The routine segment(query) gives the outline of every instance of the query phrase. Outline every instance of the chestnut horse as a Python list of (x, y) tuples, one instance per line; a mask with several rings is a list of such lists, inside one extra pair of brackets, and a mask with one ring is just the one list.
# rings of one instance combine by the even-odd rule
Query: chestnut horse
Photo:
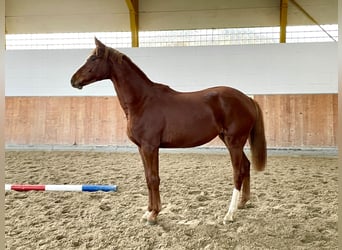
[[(160, 180), (159, 175), (159, 148), (181, 148), (198, 146), (208, 142), (218, 136), (224, 143), (229, 150), (233, 166), (234, 186), (231, 203), (223, 222), (232, 221), (237, 208), (242, 208), (250, 198), (250, 163), (243, 150), (245, 143), (249, 140), (252, 156), (252, 164), (256, 170), (260, 171), (265, 168), (266, 160), (266, 144), (262, 112), (258, 104), (252, 99), (235, 89), (223, 86), (209, 88), (201, 91), (184, 93), (176, 91), (165, 85), (152, 82), (139, 67), (132, 62), (127, 56), (112, 48), (106, 46), (95, 38), (96, 47), (85, 63), (71, 78), (71, 83), (73, 87), (80, 89), (84, 86), (97, 81), (108, 79), (112, 81), (119, 100), (127, 119), (127, 135), (138, 147), (143, 163), (148, 190), (148, 209), (142, 218), (151, 224), (156, 223), (157, 216), (161, 209), (161, 203), (159, 189)], [(242, 194), (239, 202), (241, 189)]]

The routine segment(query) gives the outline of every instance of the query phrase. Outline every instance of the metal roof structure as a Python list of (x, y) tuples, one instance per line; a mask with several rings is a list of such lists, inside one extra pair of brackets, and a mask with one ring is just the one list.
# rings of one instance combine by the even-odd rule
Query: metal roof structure
[(5, 0), (5, 34), (47, 33), (92, 32), (132, 31), (132, 46), (139, 46), (139, 31), (181, 30), (194, 29), (225, 28), (254, 27), (269, 27), (280, 26), (280, 42), (286, 42), (286, 25), (311, 25), (338, 24), (338, 0), (233, 0), (229, 1), (223, 0), (175, 0), (171, 1), (151, 0), (100, 0), (96, 1), (88, 0), (46, 0)]

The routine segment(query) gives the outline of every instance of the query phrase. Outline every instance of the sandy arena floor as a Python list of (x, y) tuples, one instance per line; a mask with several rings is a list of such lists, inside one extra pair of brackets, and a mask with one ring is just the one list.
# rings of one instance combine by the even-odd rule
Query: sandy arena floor
[(6, 156), (6, 183), (45, 184), (115, 184), (119, 186), (119, 191), (110, 193), (100, 192), (93, 193), (59, 192), (6, 192), (5, 201), (5, 210), (6, 249), (20, 250), (67, 249), (224, 249), (337, 249), (337, 217), (338, 169), (337, 158), (302, 156), (293, 157), (285, 156), (269, 156), (266, 170), (262, 172), (251, 171), (251, 200), (247, 208), (238, 211), (235, 222), (223, 226), (222, 220), (227, 210), (233, 189), (231, 164), (228, 154), (161, 153), (160, 158), (161, 193), (163, 208), (156, 226), (145, 225), (140, 220), (147, 206), (147, 190), (141, 161), (139, 155), (135, 153), (81, 152), (53, 152), (7, 151)]

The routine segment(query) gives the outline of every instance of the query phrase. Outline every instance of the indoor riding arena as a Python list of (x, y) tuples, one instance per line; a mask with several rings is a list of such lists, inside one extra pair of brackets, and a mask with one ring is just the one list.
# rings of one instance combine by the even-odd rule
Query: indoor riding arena
[(5, 73), (5, 248), (10, 250), (81, 249), (203, 249), (210, 250), (233, 249), (338, 249), (337, 232), (338, 159), (337, 153), (338, 86), (338, 0), (332, 0), (187, 1), (127, 0), (85, 0), (63, 1), (5, 0), (5, 9)]

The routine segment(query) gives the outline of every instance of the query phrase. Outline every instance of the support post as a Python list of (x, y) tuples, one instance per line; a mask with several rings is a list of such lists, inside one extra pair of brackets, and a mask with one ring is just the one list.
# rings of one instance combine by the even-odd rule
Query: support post
[(139, 33), (138, 35), (139, 29), (139, 0), (126, 0), (126, 4), (127, 4), (129, 10), (130, 20), (130, 25), (132, 37), (132, 47), (139, 47)]
[(287, 20), (288, 4), (288, 0), (280, 0), (280, 43), (286, 43), (286, 32)]

